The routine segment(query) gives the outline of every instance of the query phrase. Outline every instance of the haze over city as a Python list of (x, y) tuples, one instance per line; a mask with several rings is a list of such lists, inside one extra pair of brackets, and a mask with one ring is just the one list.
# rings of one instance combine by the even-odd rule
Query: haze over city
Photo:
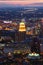
[[(40, 6), (40, 3), (43, 3), (43, 1), (41, 0), (0, 0), (0, 4), (8, 4), (17, 5), (15, 4), (23, 5), (27, 5), (36, 3), (39, 3)], [(38, 4), (37, 4), (37, 5), (38, 5)]]

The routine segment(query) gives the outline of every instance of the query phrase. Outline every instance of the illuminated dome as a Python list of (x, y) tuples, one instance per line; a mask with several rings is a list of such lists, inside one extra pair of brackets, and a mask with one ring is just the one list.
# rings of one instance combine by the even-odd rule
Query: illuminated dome
[(21, 32), (26, 31), (26, 29), (25, 22), (20, 22), (19, 27), (19, 31)]

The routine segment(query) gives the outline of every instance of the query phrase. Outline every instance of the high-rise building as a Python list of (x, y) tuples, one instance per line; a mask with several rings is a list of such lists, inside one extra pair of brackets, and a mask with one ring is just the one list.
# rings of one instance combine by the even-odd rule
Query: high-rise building
[(15, 31), (15, 35), (14, 40), (16, 42), (18, 42), (19, 32), (17, 31)]
[(19, 35), (18, 33), (19, 37), (18, 35), (18, 40), (21, 41), (25, 40), (26, 36), (26, 29), (25, 22), (20, 22), (19, 25)]
[(38, 38), (37, 37), (33, 37), (33, 39), (31, 47), (31, 51), (34, 52), (41, 54), (40, 53), (40, 42)]

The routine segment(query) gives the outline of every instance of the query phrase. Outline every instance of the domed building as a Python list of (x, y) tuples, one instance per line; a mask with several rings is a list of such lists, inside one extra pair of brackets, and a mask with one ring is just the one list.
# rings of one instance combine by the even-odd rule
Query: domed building
[(26, 32), (26, 29), (25, 22), (20, 22), (19, 27), (19, 32)]
[(26, 26), (24, 21), (23, 21), (19, 23), (19, 39), (18, 37), (19, 41), (24, 41), (26, 37)]

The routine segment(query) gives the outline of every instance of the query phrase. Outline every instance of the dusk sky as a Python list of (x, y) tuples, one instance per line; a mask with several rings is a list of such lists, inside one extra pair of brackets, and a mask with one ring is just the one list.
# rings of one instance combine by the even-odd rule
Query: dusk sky
[(0, 4), (4, 4), (2, 3), (7, 4), (18, 4), (25, 5), (35, 3), (43, 3), (43, 0), (0, 0)]

